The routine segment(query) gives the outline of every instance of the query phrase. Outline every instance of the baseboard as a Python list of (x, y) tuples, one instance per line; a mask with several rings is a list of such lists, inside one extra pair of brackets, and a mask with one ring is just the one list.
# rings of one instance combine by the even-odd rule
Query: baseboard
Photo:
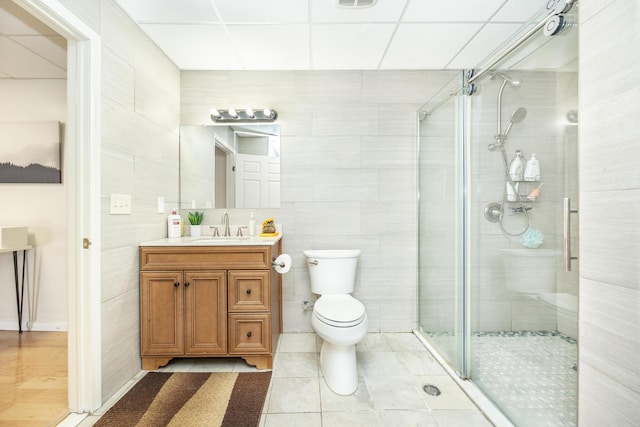
[[(68, 331), (68, 322), (43, 322), (35, 321), (31, 327), (32, 328), (27, 328), (26, 321), (23, 325), (23, 331)], [(0, 320), (0, 330), (13, 330), (18, 331), (18, 326), (17, 321), (4, 320)]]

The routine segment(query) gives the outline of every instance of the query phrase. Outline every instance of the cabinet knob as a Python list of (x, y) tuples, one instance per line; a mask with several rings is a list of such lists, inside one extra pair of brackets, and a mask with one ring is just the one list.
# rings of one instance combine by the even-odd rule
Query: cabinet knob
[(247, 289), (246, 292), (247, 295), (250, 295), (251, 293), (251, 289)]
[(248, 335), (246, 336), (250, 338), (252, 336), (252, 332), (250, 331), (249, 332), (248, 331), (246, 335)]
[(189, 282), (185, 282), (184, 286), (185, 284), (185, 287), (189, 287), (190, 283)]
[(174, 285), (174, 287), (179, 287), (180, 283), (179, 282), (175, 282)]

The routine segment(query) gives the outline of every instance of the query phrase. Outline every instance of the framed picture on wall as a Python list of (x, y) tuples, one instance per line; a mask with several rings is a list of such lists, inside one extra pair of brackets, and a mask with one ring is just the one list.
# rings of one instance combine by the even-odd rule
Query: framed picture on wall
[(62, 183), (61, 157), (61, 142), (62, 124), (57, 121), (38, 121), (36, 122), (0, 122), (0, 183)]

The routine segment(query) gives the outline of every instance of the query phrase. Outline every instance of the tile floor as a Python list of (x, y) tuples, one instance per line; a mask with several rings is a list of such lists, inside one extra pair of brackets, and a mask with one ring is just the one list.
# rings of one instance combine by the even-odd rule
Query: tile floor
[[(261, 427), (281, 427), (294, 426), (317, 427), (344, 426), (380, 426), (483, 427), (492, 425), (481, 412), (425, 348), (415, 335), (408, 333), (369, 334), (357, 345), (360, 380), (359, 389), (352, 396), (339, 396), (330, 391), (324, 382), (319, 366), (319, 350), (321, 342), (314, 333), (282, 334), (275, 359), (272, 380), (260, 423)], [(250, 371), (256, 369), (247, 365), (242, 359), (226, 358), (222, 359), (175, 359), (161, 371)], [(434, 384), (443, 392), (438, 396), (429, 396), (421, 390), (424, 384)], [(100, 416), (90, 416), (78, 425), (82, 427), (90, 427)], [(98, 414), (105, 413), (109, 403)]]

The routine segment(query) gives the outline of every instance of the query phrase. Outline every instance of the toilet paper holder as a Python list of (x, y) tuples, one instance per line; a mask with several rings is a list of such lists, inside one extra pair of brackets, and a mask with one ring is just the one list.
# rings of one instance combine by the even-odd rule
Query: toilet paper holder
[(279, 274), (284, 274), (288, 273), (291, 267), (292, 262), (291, 257), (287, 254), (281, 254), (274, 258), (273, 258), (271, 262), (272, 268), (275, 268), (276, 272), (281, 273)]

